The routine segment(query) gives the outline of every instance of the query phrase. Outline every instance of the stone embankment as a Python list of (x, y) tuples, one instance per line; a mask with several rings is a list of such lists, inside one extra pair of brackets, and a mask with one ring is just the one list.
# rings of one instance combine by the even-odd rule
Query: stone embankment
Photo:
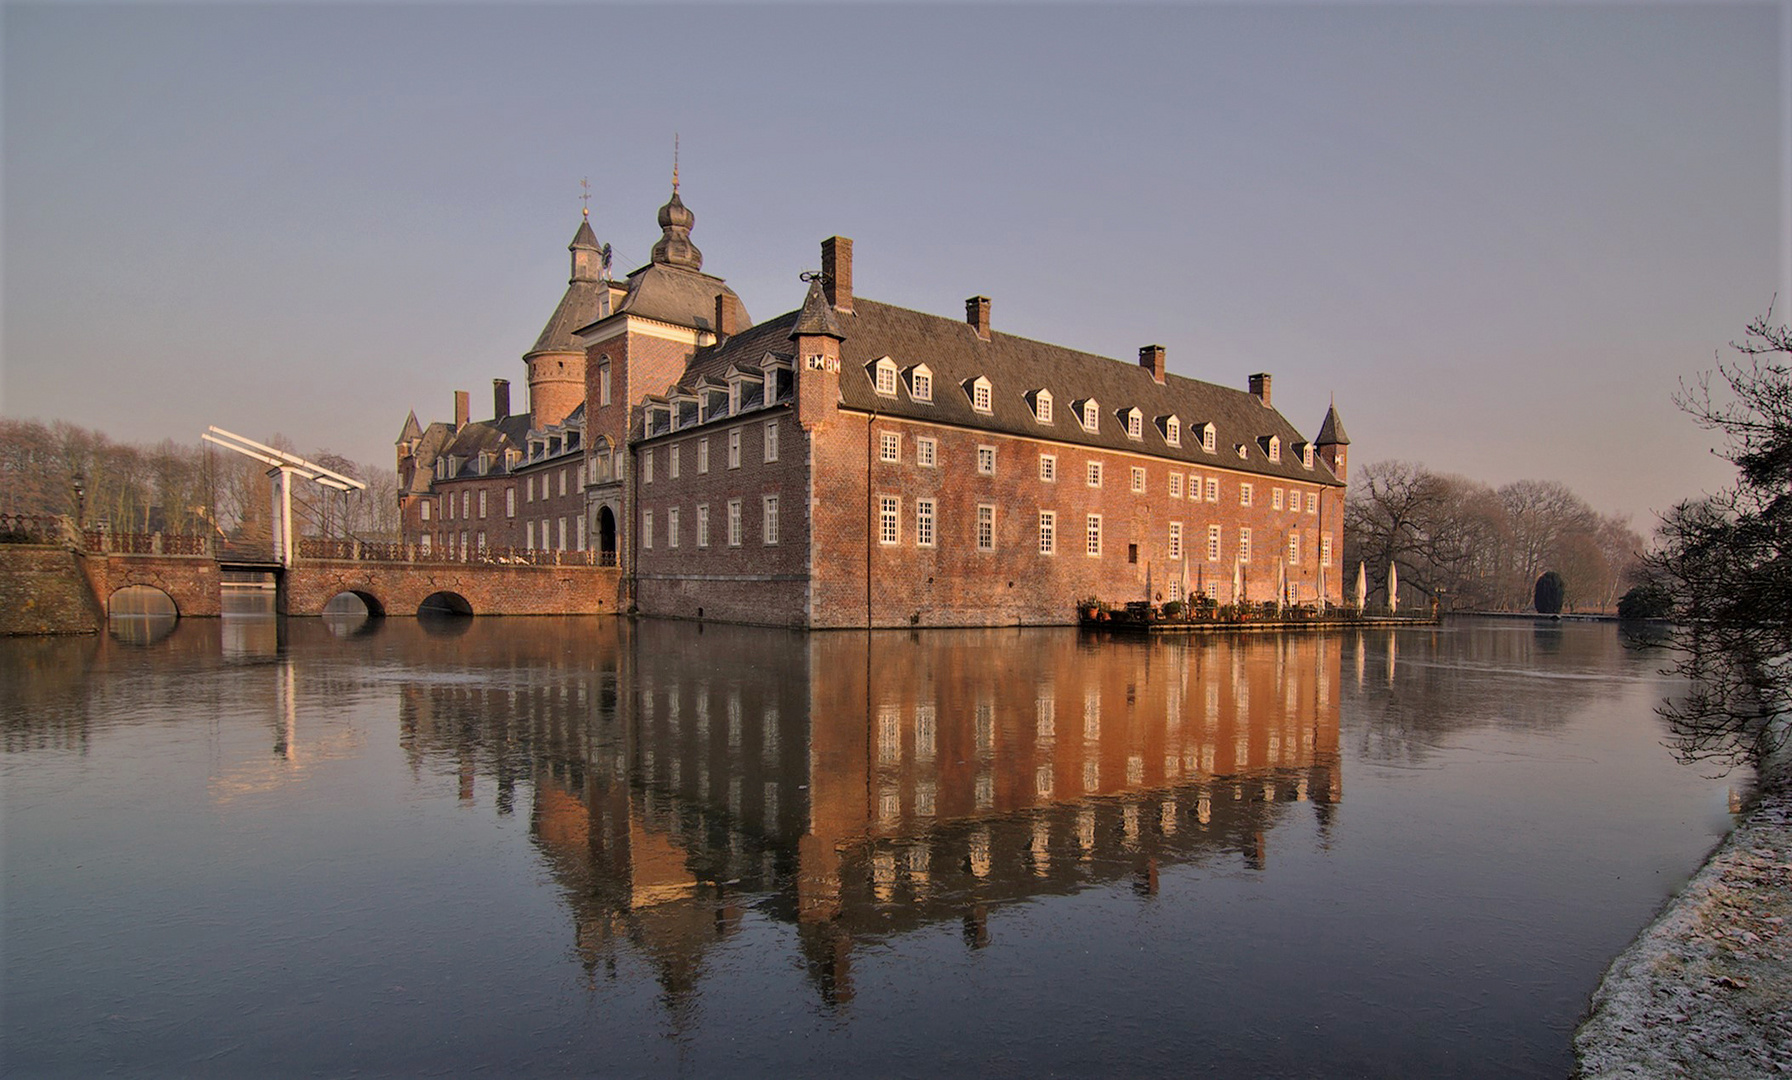
[(81, 566), (81, 557), (64, 546), (50, 545), (0, 544), (0, 635), (91, 634), (102, 628), (104, 616)]
[(1759, 803), (1717, 848), (1697, 874), (1609, 968), (1575, 1040), (1580, 1076), (1589, 1080), (1619, 1077), (1726, 1078), (1792, 1076), (1792, 746), (1762, 767)]

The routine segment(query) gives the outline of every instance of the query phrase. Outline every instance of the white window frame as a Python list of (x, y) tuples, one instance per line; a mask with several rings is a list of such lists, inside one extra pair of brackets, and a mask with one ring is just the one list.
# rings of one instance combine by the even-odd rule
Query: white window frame
[(779, 542), (779, 496), (775, 494), (764, 494), (762, 498), (762, 543), (767, 546), (776, 546)]
[(993, 552), (995, 548), (995, 504), (982, 503), (977, 505), (976, 532), (976, 550), (983, 552)]
[(727, 469), (738, 469), (741, 465), (742, 430), (737, 427), (730, 429), (727, 433)]
[(709, 546), (709, 504), (698, 504), (696, 509), (697, 515), (697, 548), (706, 550)]
[(1239, 489), (1240, 495), (1239, 505), (1242, 507), (1252, 507), (1254, 502), (1254, 485), (1250, 482), (1242, 482)]
[(707, 474), (709, 470), (709, 439), (705, 437), (697, 440), (697, 470), (699, 474)]
[(900, 543), (900, 513), (901, 501), (900, 497), (884, 495), (879, 497), (879, 542), (881, 546), (893, 546)]
[(1183, 556), (1183, 537), (1182, 533), (1183, 523), (1179, 521), (1173, 521), (1169, 523), (1168, 558), (1173, 561), (1181, 560)]
[(679, 479), (681, 471), (681, 444), (672, 444), (667, 447), (668, 455), (668, 466), (667, 470), (669, 479)]
[(1181, 426), (1179, 418), (1173, 415), (1167, 418), (1165, 424), (1165, 439), (1167, 444), (1174, 447), (1180, 447)]
[(1279, 437), (1273, 435), (1269, 438), (1267, 454), (1270, 461), (1278, 463), (1281, 459), (1281, 442)]
[(936, 468), (938, 463), (937, 446), (937, 439), (917, 436), (916, 441), (916, 465), (925, 468)]
[(1220, 561), (1223, 536), (1223, 527), (1218, 524), (1212, 524), (1208, 526), (1207, 561), (1216, 563)]
[(419, 512), (420, 520), (426, 522), (431, 521), (431, 503), (429, 499), (420, 500), (419, 507)]
[(1103, 463), (1098, 460), (1091, 460), (1086, 463), (1086, 483), (1089, 488), (1102, 488), (1103, 474)]
[(505, 494), (506, 496), (506, 519), (513, 519), (515, 516), (516, 504), (514, 487), (513, 485), (506, 488)]
[(611, 384), (612, 380), (611, 362), (607, 357), (600, 360), (599, 371), (599, 406), (609, 406), (612, 402)]
[(1040, 510), (1039, 515), (1038, 546), (1039, 554), (1048, 556), (1055, 555), (1056, 549), (1055, 541), (1056, 531), (1056, 511), (1050, 510)]
[(653, 448), (647, 448), (642, 452), (641, 459), (642, 484), (649, 484), (654, 481), (655, 467), (655, 452)]
[(936, 500), (929, 498), (916, 498), (914, 502), (916, 516), (915, 529), (915, 543), (917, 547), (931, 548), (936, 546)]
[(1039, 457), (1039, 479), (1046, 483), (1055, 483), (1057, 479), (1057, 458), (1056, 454), (1041, 453)]
[(1278, 511), (1284, 509), (1284, 490), (1278, 486), (1271, 489), (1271, 495), (1272, 509)]
[(1317, 514), (1319, 501), (1319, 496), (1317, 492), (1308, 492), (1306, 495), (1306, 512), (1309, 514)]
[(1217, 453), (1217, 432), (1215, 426), (1211, 423), (1202, 424), (1201, 435), (1201, 442), (1203, 451), (1210, 454)]
[(1048, 390), (1041, 389), (1035, 393), (1034, 411), (1036, 422), (1043, 424), (1054, 424), (1053, 397)]
[(1251, 563), (1251, 551), (1252, 529), (1248, 527), (1240, 527), (1238, 534), (1238, 562), (1246, 564)]
[(1085, 525), (1085, 554), (1090, 557), (1100, 557), (1102, 553), (1102, 514), (1087, 514)]
[(1168, 479), (1168, 490), (1170, 498), (1183, 499), (1183, 474), (1179, 472), (1170, 472)]
[(931, 404), (933, 400), (933, 377), (930, 369), (924, 364), (918, 364), (911, 369), (909, 382), (911, 400), (921, 403)]
[(1146, 490), (1146, 471), (1144, 467), (1134, 465), (1131, 469), (1131, 489), (1133, 493), (1143, 494)]
[(763, 429), (763, 444), (762, 459), (766, 462), (775, 462), (779, 460), (779, 425), (776, 419), (766, 420)]
[(971, 383), (971, 403), (974, 411), (987, 415), (993, 411), (993, 398), (991, 382), (985, 376), (979, 376)]
[(899, 432), (891, 431), (881, 431), (879, 445), (879, 461), (887, 463), (899, 463), (901, 459), (901, 436)]
[(996, 446), (986, 444), (977, 446), (977, 471), (979, 475), (991, 476), (995, 475)]
[(893, 361), (887, 356), (876, 361), (873, 366), (873, 380), (875, 392), (880, 396), (894, 398), (897, 394), (898, 371)]
[(1288, 558), (1290, 568), (1298, 567), (1300, 563), (1300, 535), (1298, 530), (1290, 530), (1288, 540)]
[(1079, 419), (1085, 430), (1090, 433), (1099, 433), (1099, 403), (1093, 399), (1089, 399), (1084, 403), (1083, 414)]
[(1217, 503), (1219, 500), (1219, 481), (1217, 477), (1209, 477), (1205, 479), (1206, 501)]
[(1126, 432), (1129, 439), (1142, 441), (1143, 433), (1142, 413), (1135, 407), (1128, 410), (1126, 417)]
[(643, 550), (652, 550), (654, 546), (654, 512), (650, 509), (642, 510), (641, 527), (642, 546)]
[(737, 498), (727, 501), (727, 517), (728, 547), (740, 547), (742, 540), (742, 499)]
[(1332, 566), (1332, 535), (1327, 532), (1321, 534), (1320, 540), (1321, 552), (1321, 565), (1327, 567)]

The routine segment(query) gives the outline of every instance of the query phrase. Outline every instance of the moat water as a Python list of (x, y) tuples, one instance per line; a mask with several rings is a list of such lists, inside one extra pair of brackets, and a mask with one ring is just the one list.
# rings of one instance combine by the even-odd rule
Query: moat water
[(594, 619), (355, 620), (236, 616), (166, 625), (139, 618), (98, 639), (0, 639), (4, 868), (0, 1064), (8, 1075), (867, 1075), (1564, 1076), (1572, 1066), (1570, 1035), (1605, 967), (1728, 827), (1732, 786), (1672, 760), (1653, 706), (1676, 687), (1610, 626), (1460, 620), (1437, 628), (1281, 637), (1110, 642), (1065, 630), (826, 633)]

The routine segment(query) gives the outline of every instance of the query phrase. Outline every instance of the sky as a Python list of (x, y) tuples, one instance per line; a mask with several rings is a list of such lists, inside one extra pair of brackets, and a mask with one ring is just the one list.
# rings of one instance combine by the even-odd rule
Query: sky
[(799, 307), (824, 237), (853, 237), (856, 294), (956, 318), (969, 295), (991, 296), (994, 329), (1134, 362), (1141, 344), (1164, 344), (1171, 372), (1243, 389), (1251, 372), (1271, 372), (1276, 407), (1311, 436), (1334, 399), (1352, 441), (1352, 465), (1399, 458), (1487, 483), (1554, 479), (1647, 532), (1656, 512), (1724, 484), (1732, 473), (1673, 401), (1682, 381), (1712, 369), (1751, 318), (1792, 308), (1792, 4), (779, 4), (30, 4), (0, 5), (0, 415), (97, 427), (116, 440), (194, 442), (208, 424), (389, 467), (405, 413), (448, 420), (459, 388), (489, 417), (492, 378), (510, 378), (516, 407), (527, 401), (522, 360), (560, 299), (586, 178), (592, 226), (625, 272), (648, 260), (678, 141), (681, 188), (708, 271), (727, 279), (757, 320)]

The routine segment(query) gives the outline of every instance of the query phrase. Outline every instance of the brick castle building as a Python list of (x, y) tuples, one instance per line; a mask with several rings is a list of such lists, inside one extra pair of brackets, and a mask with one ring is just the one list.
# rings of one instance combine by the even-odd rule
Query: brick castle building
[(455, 420), (422, 426), (410, 415), (397, 444), (405, 541), (467, 558), (498, 549), (572, 551), (621, 569), (618, 609), (652, 615), (811, 627), (1051, 624), (1071, 621), (1079, 599), (1167, 601), (1202, 594), (1220, 602), (1340, 602), (1343, 506), (1349, 441), (1333, 407), (1310, 442), (1272, 406), (1270, 374), (1252, 374), (1244, 391), (1167, 373), (1162, 346), (1144, 346), (1135, 365), (995, 331), (988, 297), (971, 297), (961, 322), (855, 296), (850, 239), (828, 238), (801, 307), (755, 325), (723, 279), (706, 274), (675, 182), (649, 263), (616, 282), (587, 221), (573, 238), (570, 286), (527, 355), (529, 412), (511, 416), (507, 380), (495, 380), (492, 420), (471, 421), (465, 392), (455, 394)]

